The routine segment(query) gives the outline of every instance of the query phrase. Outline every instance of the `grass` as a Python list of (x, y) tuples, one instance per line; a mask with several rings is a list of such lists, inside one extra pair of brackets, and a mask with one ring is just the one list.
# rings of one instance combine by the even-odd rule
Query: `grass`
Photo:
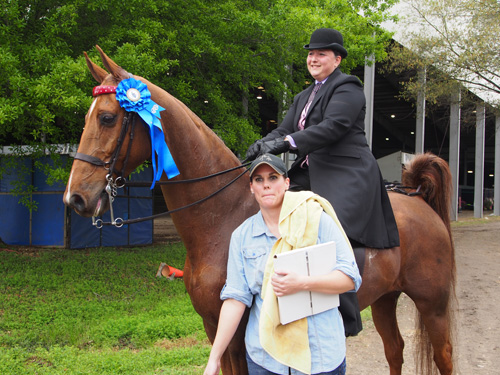
[[(102, 248), (81, 250), (20, 248), (0, 246), (0, 375), (42, 374), (162, 374), (191, 375), (202, 374), (211, 348), (204, 331), (201, 319), (194, 310), (181, 279), (170, 280), (156, 277), (156, 272), (161, 261), (182, 270), (185, 257), (185, 250), (181, 242), (160, 246), (133, 248)], [(369, 307), (362, 312), (363, 321), (372, 319)]]
[(202, 321), (193, 308), (182, 281), (156, 277), (156, 272), (161, 261), (182, 269), (184, 262), (185, 250), (181, 243), (147, 248), (67, 250), (63, 249), (42, 249), (26, 251), (19, 249), (0, 249), (0, 374), (202, 374), (210, 348), (202, 325)]
[[(182, 269), (185, 257), (185, 250), (181, 242), (160, 246), (133, 248), (102, 248), (81, 250), (17, 248), (0, 245), (0, 375), (42, 374), (162, 374), (191, 375), (202, 374), (211, 348), (204, 332), (201, 318), (194, 311), (182, 281), (155, 277), (160, 262), (165, 262), (174, 267)], [(452, 223), (452, 228), (500, 221), (500, 217), (486, 215), (482, 220), (471, 217)], [(365, 324), (371, 320), (371, 311), (369, 307), (360, 313)]]
[(451, 223), (451, 228), (460, 227), (474, 225), (480, 225), (500, 221), (500, 216), (494, 216), (494, 215), (490, 213), (493, 211), (485, 211), (483, 214), (483, 218), (476, 218), (472, 216), (472, 213), (469, 214), (468, 217), (462, 218), (458, 221), (452, 221)]

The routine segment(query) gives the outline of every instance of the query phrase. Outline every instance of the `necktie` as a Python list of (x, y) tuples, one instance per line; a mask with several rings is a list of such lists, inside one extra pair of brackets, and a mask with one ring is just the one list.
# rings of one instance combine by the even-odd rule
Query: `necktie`
[(305, 123), (305, 119), (308, 112), (310, 106), (316, 94), (319, 90), (322, 84), (323, 83), (316, 83), (314, 87), (302, 112), (299, 120), (298, 125), (299, 130), (304, 130)]

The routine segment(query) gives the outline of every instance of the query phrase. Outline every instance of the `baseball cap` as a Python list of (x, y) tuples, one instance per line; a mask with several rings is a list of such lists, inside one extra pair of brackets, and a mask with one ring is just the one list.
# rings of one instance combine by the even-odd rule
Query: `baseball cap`
[(267, 153), (261, 155), (254, 160), (250, 166), (249, 171), (250, 179), (254, 172), (257, 167), (263, 164), (267, 164), (268, 165), (281, 175), (287, 176), (287, 169), (282, 159), (274, 155)]

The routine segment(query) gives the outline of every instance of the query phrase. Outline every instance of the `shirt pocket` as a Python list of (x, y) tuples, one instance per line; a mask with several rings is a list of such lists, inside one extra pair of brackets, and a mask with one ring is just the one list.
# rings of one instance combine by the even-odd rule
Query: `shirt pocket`
[(253, 246), (243, 248), (244, 268), (245, 276), (247, 280), (248, 285), (253, 294), (260, 294), (262, 285), (265, 267), (267, 261), (268, 255), (268, 248), (265, 246)]

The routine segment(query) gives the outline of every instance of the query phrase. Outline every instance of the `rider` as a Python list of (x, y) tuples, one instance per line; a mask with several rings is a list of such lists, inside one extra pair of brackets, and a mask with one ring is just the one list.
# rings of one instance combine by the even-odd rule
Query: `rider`
[[(264, 153), (278, 154), (289, 151), (298, 155), (289, 172), (292, 190), (310, 190), (328, 199), (336, 211), (339, 219), (353, 247), (391, 248), (399, 245), (399, 236), (391, 206), (378, 165), (367, 143), (364, 130), (365, 107), (366, 103), (362, 85), (358, 78), (342, 73), (339, 66), (343, 58), (347, 57), (347, 51), (343, 45), (343, 38), (340, 32), (334, 29), (322, 28), (312, 32), (309, 44), (303, 47), (308, 50), (307, 67), (315, 83), (297, 95), (280, 126), (249, 147), (246, 159), (251, 160)], [(348, 309), (356, 312), (358, 322), (349, 323), (345, 321), (347, 335), (356, 335), (361, 329), (358, 302), (353, 300), (354, 306)], [(342, 295), (341, 307), (345, 319), (348, 313), (345, 309), (348, 303)]]

